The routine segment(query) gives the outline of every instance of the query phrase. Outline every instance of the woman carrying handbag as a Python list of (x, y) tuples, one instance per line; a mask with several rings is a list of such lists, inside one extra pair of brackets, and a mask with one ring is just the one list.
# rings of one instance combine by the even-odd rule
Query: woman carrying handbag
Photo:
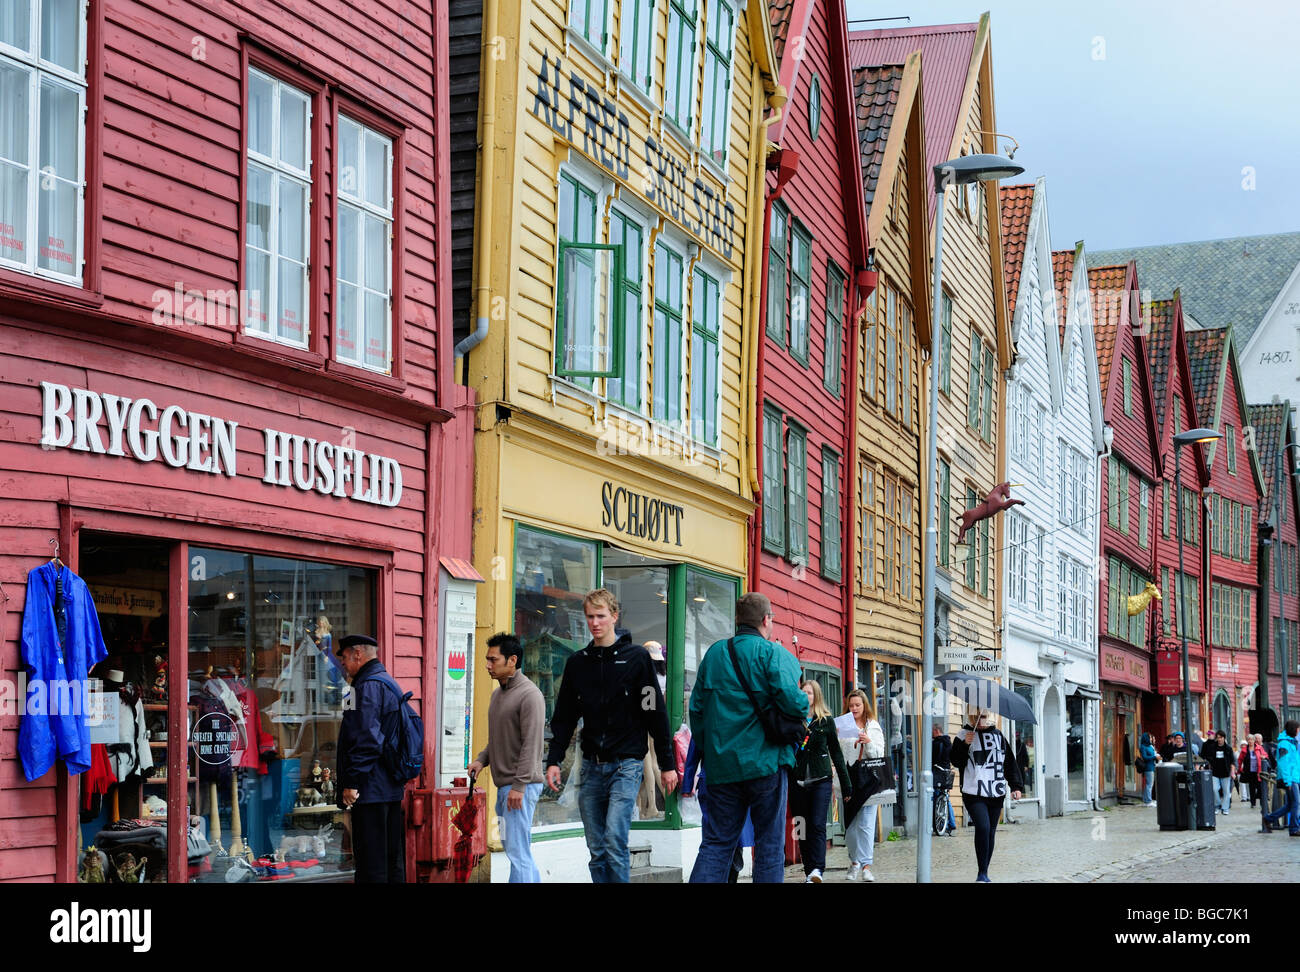
[(991, 883), (988, 870), (993, 850), (997, 825), (1007, 794), (1017, 800), (1021, 797), (1022, 782), (1019, 768), (1005, 737), (994, 725), (992, 712), (977, 710), (974, 718), (953, 741), (951, 756), (952, 765), (961, 770), (963, 806), (975, 826), (975, 847), (978, 871), (976, 882)]
[(806, 883), (822, 883), (826, 856), (826, 825), (832, 790), (832, 765), (846, 800), (853, 791), (841, 749), (837, 742), (837, 729), (818, 683), (807, 679), (801, 687), (809, 701), (809, 717), (804, 741), (796, 752), (796, 764), (789, 772), (788, 803), (800, 842), (800, 851)]
[[(878, 798), (883, 788), (880, 773), (882, 767), (892, 789), (892, 774), (885, 759), (885, 742), (883, 732), (875, 717), (875, 709), (866, 693), (856, 688), (847, 697), (848, 712), (838, 720), (840, 745), (845, 759), (851, 766), (849, 774), (852, 790), (845, 798), (846, 843), (850, 862), (848, 880), (875, 881), (870, 869), (873, 860)], [(844, 728), (846, 723), (850, 727), (847, 734)]]

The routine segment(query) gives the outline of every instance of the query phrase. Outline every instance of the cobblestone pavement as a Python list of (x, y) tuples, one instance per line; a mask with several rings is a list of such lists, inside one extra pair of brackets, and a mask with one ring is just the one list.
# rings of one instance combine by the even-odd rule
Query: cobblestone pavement
[[(1046, 819), (1023, 819), (1018, 824), (999, 824), (990, 872), (993, 882), (1122, 882), (1295, 881), (1300, 875), (1300, 838), (1290, 838), (1285, 830), (1261, 834), (1259, 813), (1234, 800), (1230, 815), (1216, 815), (1216, 831), (1160, 831), (1154, 806), (1128, 805)], [(935, 883), (973, 882), (976, 872), (972, 828), (964, 827), (950, 837), (933, 837), (931, 879)], [(915, 882), (916, 839), (877, 842), (871, 869), (877, 883)], [(848, 861), (845, 848), (837, 845), (828, 852), (826, 882), (846, 882)], [(801, 865), (787, 868), (786, 883), (801, 883), (804, 879)]]

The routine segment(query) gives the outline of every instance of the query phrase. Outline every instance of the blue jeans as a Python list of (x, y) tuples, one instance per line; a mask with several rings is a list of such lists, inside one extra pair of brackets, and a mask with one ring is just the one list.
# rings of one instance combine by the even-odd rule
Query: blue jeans
[(1143, 774), (1143, 804), (1149, 804), (1152, 802), (1152, 792), (1155, 779), (1155, 770), (1146, 770)]
[(643, 759), (623, 759), (617, 762), (598, 763), (583, 758), (578, 802), (590, 856), (589, 869), (593, 883), (628, 883), (630, 874), (628, 840), (633, 809), (642, 778)]
[(702, 841), (690, 878), (690, 883), (727, 883), (734, 852), (738, 845), (748, 811), (754, 830), (753, 883), (784, 883), (784, 835), (787, 773), (782, 769), (768, 776), (732, 783), (708, 783), (708, 810), (704, 819)]
[(498, 790), (496, 804), (496, 814), (505, 851), (511, 866), (509, 883), (540, 883), (540, 873), (531, 854), (531, 829), (535, 808), (542, 790), (542, 783), (526, 784), (523, 793), (523, 806), (517, 810), (509, 810), (507, 800), (512, 788), (508, 787)]
[(1225, 777), (1221, 778), (1215, 777), (1215, 784), (1218, 794), (1220, 809), (1226, 813), (1230, 808), (1232, 788), (1233, 781), (1231, 777)]
[(1287, 799), (1285, 805), (1272, 813), (1265, 816), (1264, 820), (1270, 824), (1289, 816), (1289, 829), (1292, 834), (1300, 833), (1300, 783), (1290, 783), (1286, 789)]

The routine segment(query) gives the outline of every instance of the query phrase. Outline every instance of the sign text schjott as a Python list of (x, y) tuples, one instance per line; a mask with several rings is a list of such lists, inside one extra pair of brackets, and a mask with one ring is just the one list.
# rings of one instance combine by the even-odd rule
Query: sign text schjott
[[(120, 457), (129, 456), (144, 463), (162, 460), (167, 466), (235, 478), (238, 423), (171, 405), (161, 408), (147, 398), (133, 399), (42, 381), (42, 449), (63, 448)], [(388, 507), (398, 506), (402, 492), (402, 467), (391, 458), (299, 435), (290, 434), (267, 428), (262, 430), (265, 483)]]

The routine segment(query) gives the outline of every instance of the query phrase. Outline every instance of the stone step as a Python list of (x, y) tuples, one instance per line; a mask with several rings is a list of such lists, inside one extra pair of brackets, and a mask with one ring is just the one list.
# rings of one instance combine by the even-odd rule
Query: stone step
[(629, 883), (672, 884), (683, 884), (683, 870), (678, 867), (647, 867), (632, 868), (629, 877)]
[(645, 869), (651, 867), (651, 859), (652, 849), (650, 844), (629, 846), (630, 866), (631, 870)]

